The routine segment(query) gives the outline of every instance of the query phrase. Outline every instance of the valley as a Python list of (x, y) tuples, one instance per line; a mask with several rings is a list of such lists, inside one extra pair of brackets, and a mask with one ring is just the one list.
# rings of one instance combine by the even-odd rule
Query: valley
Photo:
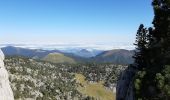
[(127, 66), (118, 65), (106, 63), (100, 64), (91, 63), (83, 64), (61, 64), (57, 64), (44, 61), (36, 60), (35, 59), (18, 56), (6, 56), (5, 63), (5, 65), (9, 73), (9, 77), (11, 84), (12, 89), (14, 93), (15, 99), (16, 100), (97, 100), (115, 100), (115, 89), (116, 83), (120, 73), (124, 70)]

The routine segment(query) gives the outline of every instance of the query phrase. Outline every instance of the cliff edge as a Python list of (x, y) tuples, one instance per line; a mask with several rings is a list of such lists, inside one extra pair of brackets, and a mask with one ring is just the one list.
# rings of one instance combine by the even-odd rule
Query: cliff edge
[(9, 80), (8, 72), (7, 71), (4, 65), (3, 59), (4, 61), (4, 55), (2, 51), (0, 49), (0, 100), (14, 100), (14, 98), (12, 90), (9, 83), (10, 83)]
[(117, 86), (116, 89), (117, 90), (116, 95), (116, 100), (135, 100), (134, 95), (134, 83), (133, 85), (134, 78), (136, 71), (136, 69), (131, 66), (129, 66), (126, 70), (122, 72), (118, 80)]

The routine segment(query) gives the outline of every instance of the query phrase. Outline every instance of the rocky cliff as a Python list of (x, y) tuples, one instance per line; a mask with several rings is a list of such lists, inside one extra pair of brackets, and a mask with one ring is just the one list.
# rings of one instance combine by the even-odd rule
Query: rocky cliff
[(8, 73), (4, 66), (4, 61), (3, 63), (4, 57), (4, 55), (2, 51), (0, 49), (0, 100), (14, 100), (14, 98), (12, 90), (9, 84)]
[(134, 95), (134, 87), (133, 83), (135, 74), (136, 72), (135, 68), (134, 68), (131, 66), (130, 66), (123, 72), (122, 73), (119, 78), (116, 89), (117, 90), (116, 95), (116, 100), (135, 100)]

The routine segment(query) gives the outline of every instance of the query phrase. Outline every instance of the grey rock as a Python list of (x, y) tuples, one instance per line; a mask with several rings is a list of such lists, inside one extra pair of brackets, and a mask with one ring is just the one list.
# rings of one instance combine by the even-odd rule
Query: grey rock
[(137, 72), (137, 70), (131, 66), (130, 66), (123, 72), (122, 72), (119, 78), (116, 89), (117, 89), (116, 96), (116, 100), (135, 100), (134, 91), (134, 83), (133, 85), (135, 73)]
[(3, 59), (4, 61), (4, 55), (2, 51), (0, 49), (0, 100), (14, 100), (14, 98), (12, 90), (10, 86), (10, 83), (8, 77), (9, 79), (8, 73), (4, 65)]

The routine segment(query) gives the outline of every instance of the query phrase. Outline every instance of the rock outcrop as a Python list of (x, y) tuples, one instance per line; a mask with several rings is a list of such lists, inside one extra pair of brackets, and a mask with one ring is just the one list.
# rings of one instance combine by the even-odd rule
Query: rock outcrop
[(116, 89), (117, 90), (116, 95), (116, 100), (135, 100), (134, 93), (134, 83), (133, 85), (134, 77), (136, 72), (135, 68), (134, 68), (131, 66), (130, 66), (123, 72), (122, 72), (121, 76), (119, 78)]
[(8, 74), (8, 73), (5, 67), (4, 66), (4, 61), (3, 63), (4, 57), (4, 55), (2, 51), (0, 49), (0, 100), (14, 100), (14, 98), (12, 90), (9, 83), (10, 83), (8, 77), (9, 79)]

